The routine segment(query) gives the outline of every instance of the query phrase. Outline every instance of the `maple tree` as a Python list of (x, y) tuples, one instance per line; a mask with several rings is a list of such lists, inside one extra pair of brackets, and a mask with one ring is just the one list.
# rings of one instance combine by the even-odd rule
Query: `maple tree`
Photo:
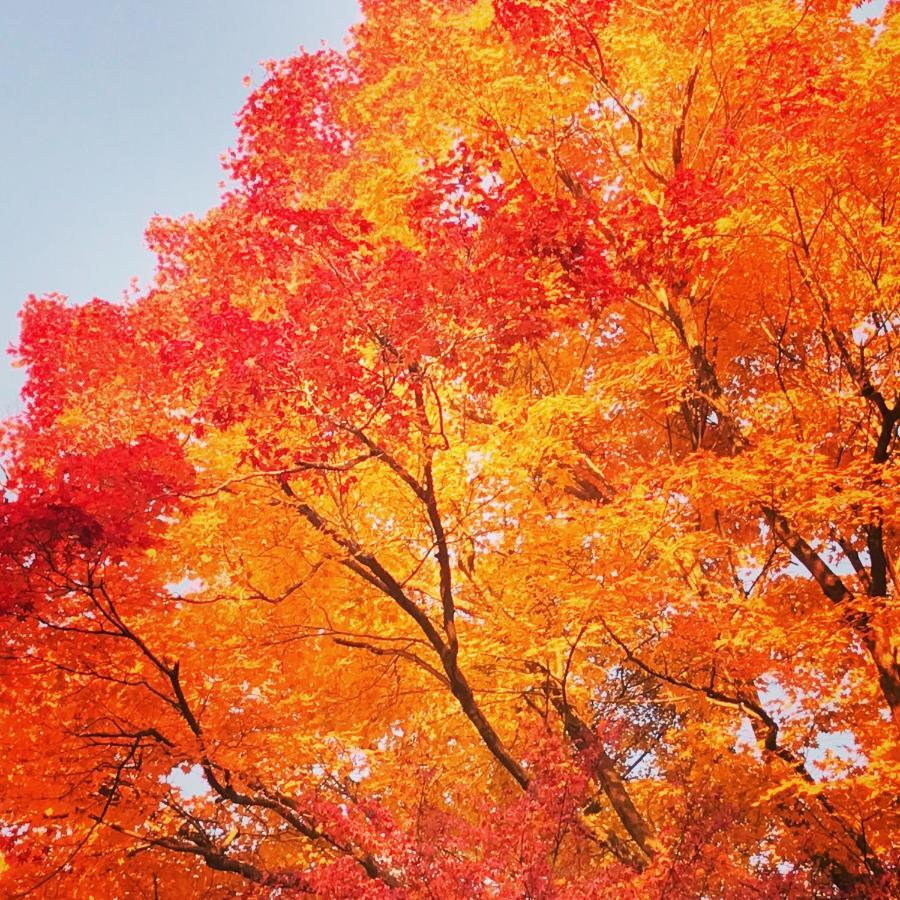
[(33, 297), (23, 310), (18, 358), (28, 371), (23, 414), (5, 424), (6, 493), (0, 542), (3, 617), (0, 881), (5, 896), (642, 897), (887, 896), (898, 889), (900, 679), (896, 603), (900, 519), (897, 223), (900, 20), (892, 2), (877, 25), (856, 23), (845, 0), (493, 0), (368, 0), (345, 54), (322, 50), (273, 64), (239, 116), (240, 138), (227, 163), (235, 185), (205, 217), (153, 221), (147, 236), (160, 261), (153, 286), (123, 303)]

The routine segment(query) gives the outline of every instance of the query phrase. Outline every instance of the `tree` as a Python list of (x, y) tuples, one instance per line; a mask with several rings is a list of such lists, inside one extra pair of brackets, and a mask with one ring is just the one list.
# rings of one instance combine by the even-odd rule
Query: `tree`
[(897, 227), (898, 12), (891, 3), (879, 25), (855, 23), (840, 0), (668, 0), (647, 6), (627, 0), (370, 0), (345, 55), (323, 50), (273, 64), (239, 116), (240, 140), (227, 162), (235, 184), (203, 219), (154, 220), (147, 235), (160, 260), (154, 286), (124, 304), (33, 297), (25, 307), (18, 358), (28, 371), (24, 412), (4, 432), (8, 471), (0, 551), (3, 570), (2, 834), (5, 896), (46, 896), (601, 897), (886, 896), (897, 890), (898, 760), (897, 555), (900, 542)]

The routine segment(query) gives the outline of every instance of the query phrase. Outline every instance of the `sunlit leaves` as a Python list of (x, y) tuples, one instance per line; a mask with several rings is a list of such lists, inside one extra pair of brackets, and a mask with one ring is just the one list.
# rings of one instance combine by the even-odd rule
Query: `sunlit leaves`
[(742, 2), (409, 2), (371, 0), (346, 55), (324, 50), (275, 63), (240, 115), (231, 191), (205, 217), (152, 221), (147, 236), (160, 261), (154, 287), (127, 302), (72, 305), (55, 296), (28, 301), (17, 355), (28, 371), (25, 412), (6, 429), (7, 497), (2, 512), (3, 884), (71, 895), (220, 896), (522, 897), (877, 896), (895, 890), (897, 668), (898, 420), (894, 11), (877, 31), (851, 22), (847, 3)]

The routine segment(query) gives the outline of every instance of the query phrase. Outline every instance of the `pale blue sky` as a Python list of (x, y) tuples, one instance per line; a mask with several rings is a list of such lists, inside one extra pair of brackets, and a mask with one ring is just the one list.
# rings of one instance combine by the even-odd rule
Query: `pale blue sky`
[[(153, 260), (143, 244), (143, 230), (152, 214), (201, 213), (217, 201), (222, 175), (218, 156), (234, 142), (234, 117), (247, 93), (241, 78), (252, 72), (260, 81), (259, 61), (291, 55), (300, 44), (315, 49), (322, 40), (339, 48), (348, 25), (359, 17), (355, 0), (23, 0), (0, 0), (0, 125), (4, 134), (0, 145), (0, 339), (3, 349), (18, 336), (17, 311), (27, 294), (58, 291), (81, 303), (95, 295), (116, 300), (134, 275), (144, 281), (152, 274)], [(0, 360), (0, 416), (16, 410), (21, 374), (11, 370), (5, 357)]]

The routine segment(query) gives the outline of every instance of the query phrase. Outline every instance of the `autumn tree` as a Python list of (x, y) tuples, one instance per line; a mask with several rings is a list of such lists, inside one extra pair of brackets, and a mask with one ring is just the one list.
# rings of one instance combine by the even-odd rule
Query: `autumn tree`
[(160, 261), (153, 286), (129, 302), (73, 305), (56, 295), (29, 300), (16, 353), (28, 374), (22, 414), (5, 425), (6, 500), (2, 508), (2, 895), (10, 897), (323, 897), (490, 898), (887, 896), (898, 889), (898, 754), (897, 558), (900, 545), (897, 211), (900, 19), (892, 2), (879, 23), (857, 23), (847, 0), (369, 0), (344, 54), (323, 50), (276, 63), (246, 101), (228, 166), (234, 185), (205, 217), (151, 222), (147, 236)]

